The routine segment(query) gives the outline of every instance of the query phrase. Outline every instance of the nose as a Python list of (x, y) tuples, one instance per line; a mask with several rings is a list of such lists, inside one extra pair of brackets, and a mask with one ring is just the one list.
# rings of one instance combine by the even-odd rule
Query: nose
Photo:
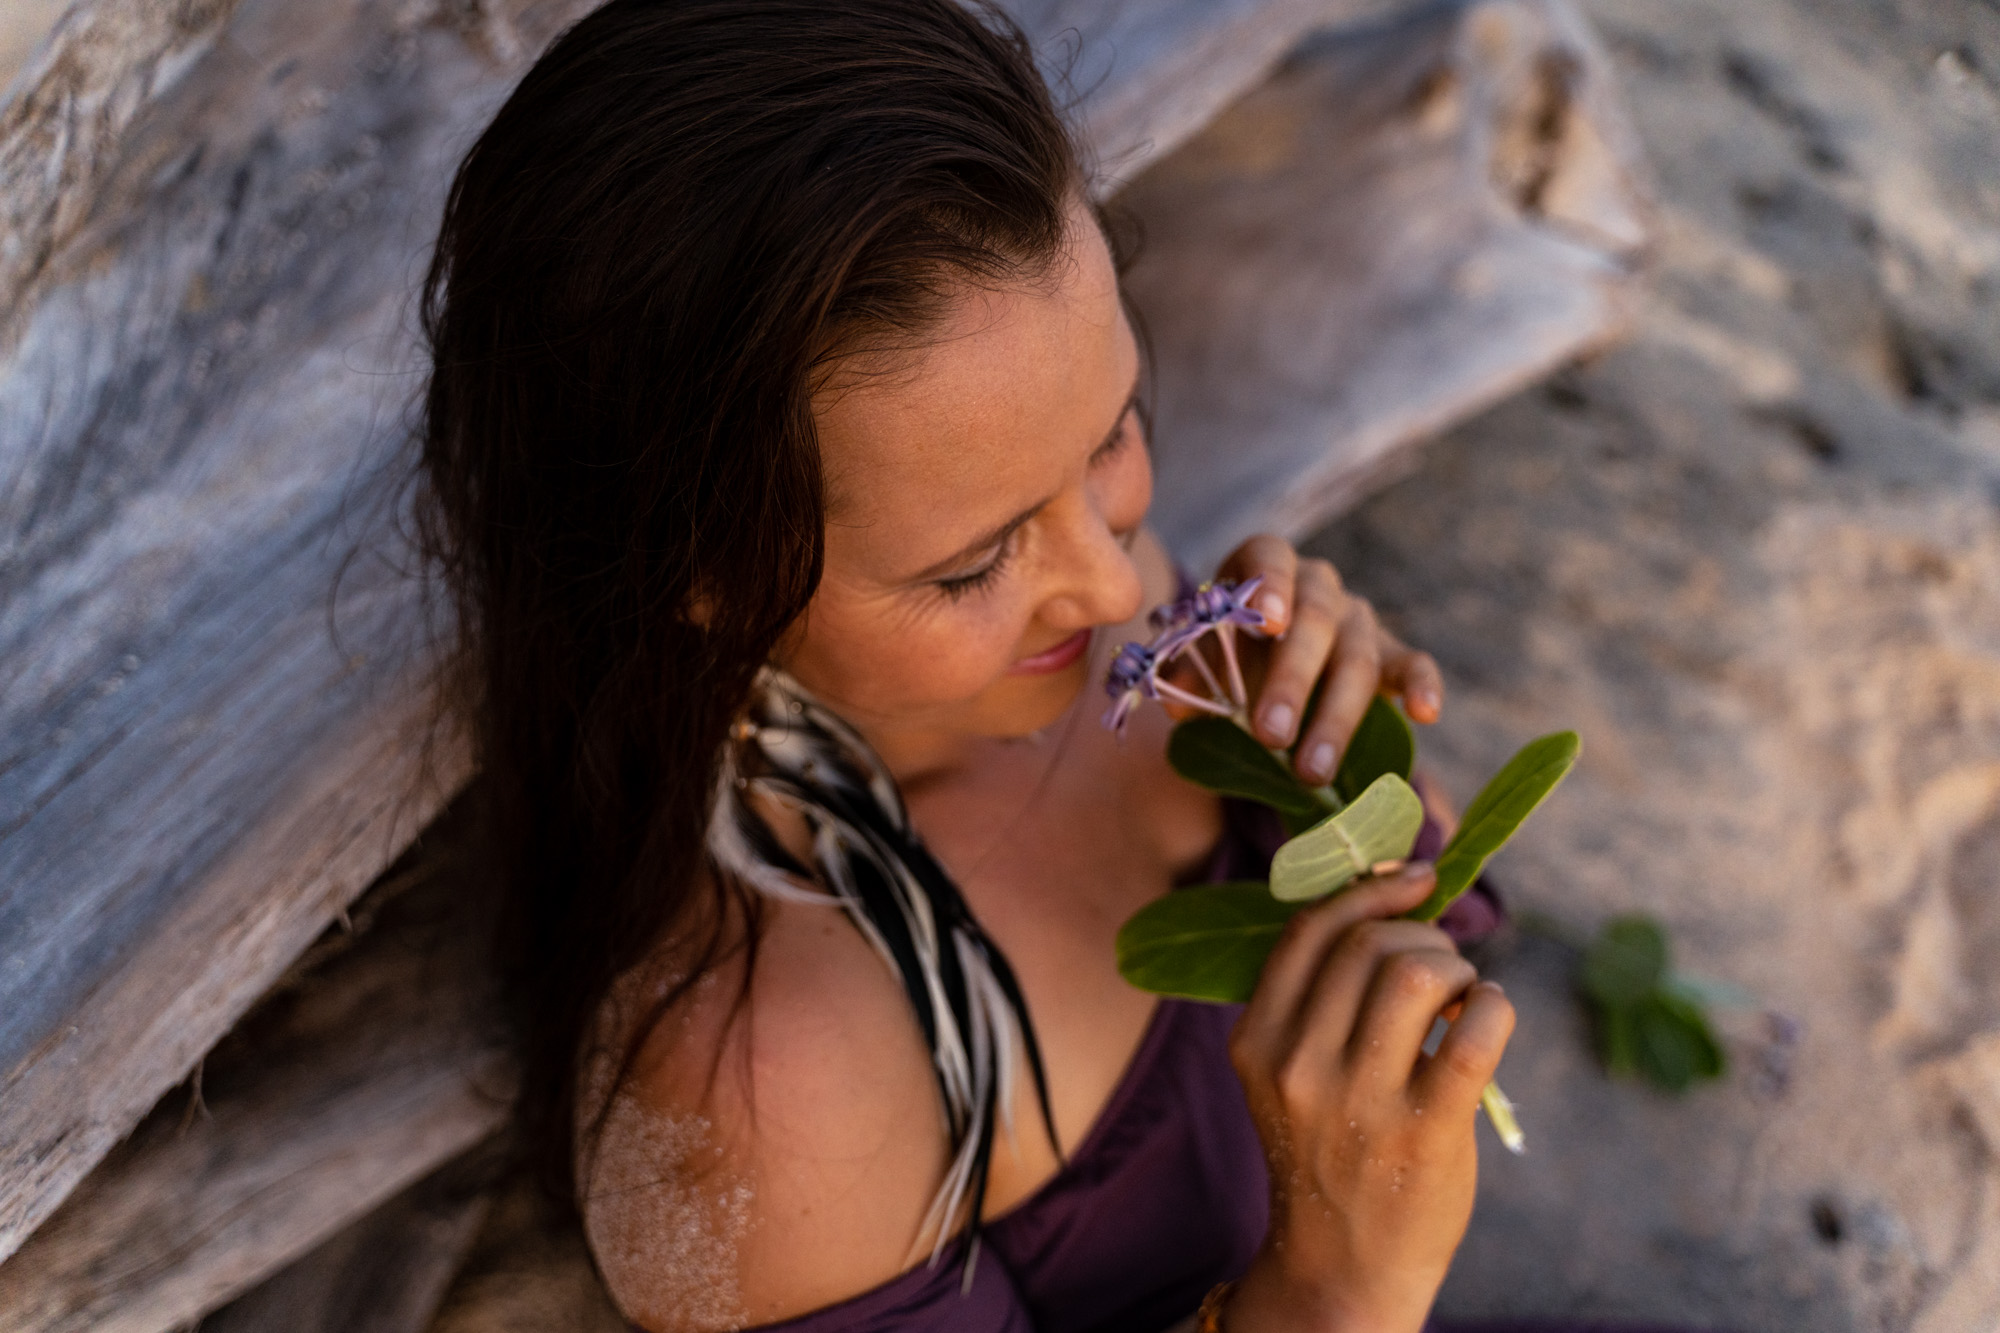
[(1062, 501), (1059, 528), (1062, 535), (1052, 590), (1040, 609), (1040, 618), (1056, 630), (1070, 630), (1123, 622), (1138, 614), (1143, 597), (1140, 574), (1128, 548), (1151, 502), (1151, 468), (1144, 449), (1129, 449), (1130, 459), (1120, 459), (1101, 476), (1088, 478)]

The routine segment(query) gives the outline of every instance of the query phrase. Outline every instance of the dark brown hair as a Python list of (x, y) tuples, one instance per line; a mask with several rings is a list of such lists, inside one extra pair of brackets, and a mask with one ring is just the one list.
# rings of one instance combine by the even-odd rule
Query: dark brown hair
[[(471, 726), (480, 767), (493, 889), (504, 901), (505, 975), (525, 1059), (522, 1111), (553, 1179), (570, 1189), (579, 1044), (615, 976), (667, 948), (685, 985), (729, 948), (721, 922), (756, 920), (744, 890), (703, 871), (705, 834), (721, 748), (761, 665), (809, 601), (821, 574), (824, 497), (809, 399), (820, 374), (859, 335), (923, 336), (954, 284), (1032, 278), (1063, 250), (1066, 202), (1082, 188), (1075, 148), (1020, 33), (997, 12), (936, 0), (614, 0), (570, 28), (528, 73), (458, 169), (422, 298), (433, 365), (422, 421), (419, 528), (456, 620), (451, 701)], [(669, 987), (617, 1057), (619, 1072), (678, 991)]]

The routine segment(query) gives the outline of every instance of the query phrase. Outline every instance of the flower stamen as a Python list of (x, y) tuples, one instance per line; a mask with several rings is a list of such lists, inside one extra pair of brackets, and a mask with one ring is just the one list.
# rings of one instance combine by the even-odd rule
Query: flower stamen
[[(1234, 637), (1240, 628), (1261, 635), (1269, 622), (1248, 603), (1263, 581), (1259, 576), (1239, 585), (1224, 581), (1203, 585), (1190, 595), (1155, 609), (1149, 618), (1156, 635), (1150, 643), (1128, 642), (1116, 653), (1105, 686), (1114, 703), (1103, 719), (1108, 728), (1121, 732), (1128, 716), (1142, 699), (1164, 700), (1222, 716), (1238, 716), (1248, 705), (1248, 694)], [(1207, 698), (1162, 679), (1161, 670), (1190, 655), (1208, 693)], [(1212, 633), (1217, 638), (1226, 676), (1220, 679), (1199, 644)]]

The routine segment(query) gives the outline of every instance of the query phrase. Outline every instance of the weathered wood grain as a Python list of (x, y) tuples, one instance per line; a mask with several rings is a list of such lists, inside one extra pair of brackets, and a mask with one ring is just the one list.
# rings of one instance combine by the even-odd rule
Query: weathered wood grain
[(1159, 363), (1154, 449), (1162, 482), (1152, 518), (1190, 567), (1205, 570), (1240, 538), (1262, 527), (1300, 535), (1348, 505), (1398, 463), (1404, 447), (1618, 333), (1625, 319), (1648, 208), (1637, 153), (1611, 93), (1606, 60), (1566, 0), (1489, 0), (1431, 5), (1393, 20), (1324, 33), (1120, 197), (1143, 222), (1147, 244), (1127, 286), (1145, 318)]
[[(388, 877), (354, 906), (350, 928), (336, 925), (204, 1061), (197, 1079), (167, 1097), (0, 1269), (0, 1327), (15, 1333), (162, 1333), (182, 1326), (326, 1242), (333, 1251), (266, 1295), (266, 1311), (320, 1287), (363, 1301), (381, 1297), (383, 1309), (435, 1307), (478, 1223), (463, 1208), (495, 1174), (490, 1163), (469, 1162), (388, 1207), (392, 1215), (344, 1242), (327, 1241), (503, 1126), (511, 1100), (510, 1068), (495, 1020), (487, 909), (480, 885), (454, 870), (448, 826), (429, 835), (409, 866)], [(417, 1235), (383, 1252), (383, 1237), (413, 1225)], [(403, 1283), (390, 1301), (389, 1276)]]
[[(7, 199), (0, 363), (0, 1257), (12, 1252), (85, 1173), (198, 1058), (464, 779), (463, 758), (447, 745), (422, 772), (421, 617), (390, 519), (405, 405), (420, 383), (407, 306), (451, 164), (531, 54), (587, 0), (331, 0), (304, 6), (281, 0), (86, 0), (67, 17), (0, 118), (0, 176)], [(1091, 93), (1119, 105), (1120, 133), (1158, 140), (1128, 82), (1195, 41), (1172, 32), (1191, 23), (1212, 60), (1230, 32), (1256, 34), (1258, 56), (1230, 66), (1248, 81), (1277, 48), (1255, 16), (1279, 4), (1233, 3), (1221, 30), (1201, 5), (1152, 0), (1120, 7), (1117, 28), (1153, 37), (1148, 59), (1122, 58)], [(1237, 90), (1212, 78), (1199, 100), (1174, 103), (1180, 123)], [(1033, 21), (1056, 32), (1093, 7), (1040, 6)]]
[(29, 61), (67, 7), (62, 0), (10, 0), (9, 4), (0, 8), (0, 104), (8, 100), (8, 90), (15, 77)]
[(490, 1210), (493, 1172), (478, 1152), (447, 1165), (227, 1305), (201, 1319), (197, 1333), (421, 1333), (429, 1327), (447, 1291), (471, 1251)]
[(428, 1333), (630, 1333), (594, 1268), (581, 1227), (551, 1207), (545, 1194), (529, 1179), (517, 1176), (495, 1191), (486, 1225), (465, 1265), (447, 1293)]
[(1099, 193), (1110, 195), (1154, 161), (1172, 151), (1244, 91), (1254, 86), (1308, 31), (1394, 7), (1398, 0), (1002, 0), (1002, 5), (1037, 39), (1044, 65), (1059, 93), (1066, 95), (1094, 155)]
[(196, 0), (172, 5), (154, 0), (99, 0), (71, 7), (8, 85), (11, 94), (0, 108), (0, 342), (5, 340), (18, 313), (31, 301), (39, 274), (90, 214), (101, 178), (116, 164), (124, 131), (208, 51), (238, 0)]
[(247, 0), (201, 58), (127, 125), (81, 222), (43, 267), (0, 378), (0, 1256), (18, 1243), (427, 820), (465, 767), (447, 744), (425, 781), (418, 610), (394, 559), (384, 483), (413, 379), (406, 298), (449, 162), (520, 63), (498, 57), (561, 15), (529, 10), (518, 29), (504, 15), (361, 0), (306, 6)]

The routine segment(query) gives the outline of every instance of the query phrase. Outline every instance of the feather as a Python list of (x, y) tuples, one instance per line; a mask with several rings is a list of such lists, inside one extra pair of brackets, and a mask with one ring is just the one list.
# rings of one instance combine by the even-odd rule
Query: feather
[[(706, 848), (717, 869), (769, 896), (788, 902), (840, 907), (902, 985), (929, 1050), (954, 1155), (920, 1226), (917, 1247), (930, 1237), (930, 1262), (936, 1263), (962, 1216), (967, 1244), (965, 1282), (970, 1284), (983, 1224), (983, 1200), (997, 1127), (1014, 1137), (1015, 1060), (1026, 1058), (1043, 1122), (1060, 1158), (1044, 1068), (1027, 1007), (1010, 965), (970, 913), (958, 888), (916, 835), (893, 777), (858, 732), (781, 671), (767, 667), (759, 677), (747, 717), (721, 766)], [(743, 797), (751, 791), (799, 814), (810, 830), (813, 866), (797, 865)]]

